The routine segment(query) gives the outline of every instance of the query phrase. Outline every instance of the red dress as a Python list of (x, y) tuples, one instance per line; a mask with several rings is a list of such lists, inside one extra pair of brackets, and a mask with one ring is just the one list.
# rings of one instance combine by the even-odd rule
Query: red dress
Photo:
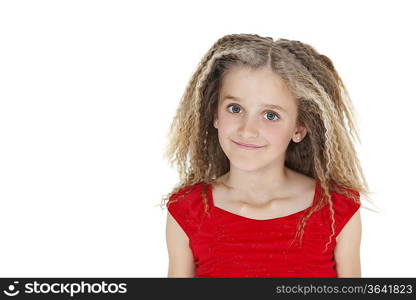
[[(329, 241), (329, 237), (331, 233), (331, 216), (328, 204), (316, 212), (309, 218), (305, 227), (302, 246), (297, 243), (290, 245), (296, 231), (297, 222), (310, 208), (282, 217), (263, 220), (258, 220), (245, 217), (224, 210), (213, 205), (212, 196), (212, 186), (208, 185), (207, 189), (210, 217), (205, 212), (201, 193), (203, 182), (184, 188), (169, 198), (168, 210), (187, 235), (194, 258), (196, 277), (337, 277), (334, 258), (335, 238), (349, 220), (360, 207), (354, 200), (333, 192), (331, 193), (333, 204), (335, 223), (335, 235), (327, 246), (328, 250), (324, 252), (325, 246)], [(315, 194), (312, 206), (316, 203), (320, 191), (319, 180), (316, 180)], [(170, 201), (189, 189), (190, 193), (174, 202)]]

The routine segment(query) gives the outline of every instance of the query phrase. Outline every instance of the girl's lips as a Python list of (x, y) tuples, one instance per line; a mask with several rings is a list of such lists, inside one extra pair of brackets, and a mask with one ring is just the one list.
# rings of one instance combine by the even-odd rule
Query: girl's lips
[(264, 147), (262, 146), (261, 146), (250, 144), (241, 143), (233, 141), (233, 142), (239, 146), (240, 146), (247, 149), (258, 149)]

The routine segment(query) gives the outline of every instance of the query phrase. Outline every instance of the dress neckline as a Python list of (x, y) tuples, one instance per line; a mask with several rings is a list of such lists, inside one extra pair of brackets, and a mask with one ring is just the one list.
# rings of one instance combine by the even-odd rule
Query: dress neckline
[(211, 208), (224, 215), (226, 215), (254, 222), (269, 222), (273, 221), (284, 220), (296, 217), (307, 212), (309, 210), (316, 204), (319, 194), (320, 189), (319, 188), (319, 184), (318, 179), (315, 179), (315, 184), (314, 195), (312, 205), (302, 210), (285, 216), (266, 219), (255, 219), (236, 214), (227, 210), (221, 208), (214, 205), (213, 199), (212, 188), (212, 183), (208, 184), (208, 201), (210, 208)]

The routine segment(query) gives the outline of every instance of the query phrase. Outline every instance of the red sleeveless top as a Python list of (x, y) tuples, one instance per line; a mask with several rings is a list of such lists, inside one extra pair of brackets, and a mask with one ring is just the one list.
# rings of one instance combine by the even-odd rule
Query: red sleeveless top
[[(272, 219), (258, 220), (245, 217), (224, 210), (213, 205), (211, 185), (207, 185), (207, 193), (210, 216), (205, 212), (201, 192), (205, 184), (203, 182), (187, 187), (172, 195), (168, 202), (168, 211), (181, 227), (189, 238), (189, 245), (194, 257), (196, 277), (337, 277), (335, 266), (334, 251), (336, 244), (336, 237), (348, 221), (360, 207), (360, 203), (331, 191), (335, 222), (335, 235), (331, 239), (331, 243), (327, 245), (327, 251), (323, 251), (331, 233), (331, 216), (328, 204), (313, 214), (308, 220), (304, 229), (303, 244), (295, 243), (291, 244), (296, 232), (298, 221), (311, 207), (289, 215)], [(316, 180), (315, 194), (312, 206), (316, 204), (320, 189), (319, 180)], [(188, 191), (187, 195), (175, 201), (170, 201)]]

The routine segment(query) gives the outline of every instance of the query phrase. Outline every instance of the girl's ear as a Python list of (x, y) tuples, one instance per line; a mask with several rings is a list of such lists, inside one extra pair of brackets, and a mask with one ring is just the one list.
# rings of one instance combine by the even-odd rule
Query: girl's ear
[(303, 140), (305, 136), (306, 136), (308, 132), (306, 127), (302, 126), (298, 126), (296, 131), (293, 137), (293, 141), (297, 143)]

